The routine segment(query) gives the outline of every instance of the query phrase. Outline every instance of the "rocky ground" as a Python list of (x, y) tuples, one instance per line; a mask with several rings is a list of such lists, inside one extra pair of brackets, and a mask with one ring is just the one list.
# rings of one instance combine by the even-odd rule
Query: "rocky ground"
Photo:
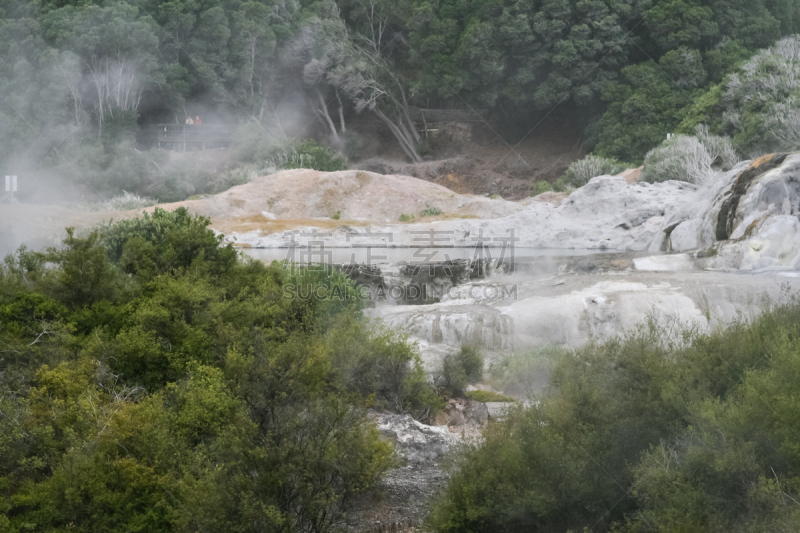
[(451, 399), (438, 417), (436, 425), (422, 424), (409, 415), (372, 412), (370, 417), (382, 435), (394, 443), (399, 463), (398, 467), (389, 471), (374, 492), (364, 496), (355, 509), (348, 515), (347, 526), (352, 531), (370, 531), (392, 533), (424, 528), (424, 521), (433, 498), (440, 493), (447, 481), (447, 471), (458, 449), (478, 443), (481, 431), (489, 421), (489, 411), (485, 404), (471, 400)]
[[(795, 272), (749, 273), (643, 271), (630, 268), (620, 270), (599, 268), (591, 273), (570, 272), (538, 276), (519, 275), (504, 279), (497, 277), (461, 286), (442, 302), (419, 306), (382, 305), (369, 310), (370, 316), (409, 333), (419, 343), (425, 364), (430, 369), (436, 369), (443, 355), (464, 343), (475, 344), (494, 354), (554, 346), (577, 347), (590, 342), (601, 342), (639, 326), (650, 316), (664, 320), (679, 327), (707, 331), (736, 320), (749, 320), (773, 305), (790, 300), (800, 289), (800, 279)], [(505, 293), (493, 287), (501, 284), (509, 286)]]
[[(436, 246), (474, 247), (479, 241), (488, 246), (501, 247), (513, 238), (516, 247), (598, 249), (636, 251), (660, 248), (667, 217), (684, 205), (695, 193), (696, 187), (684, 182), (668, 182), (660, 184), (628, 184), (623, 177), (604, 176), (595, 179), (563, 200), (550, 192), (540, 200), (548, 201), (507, 202), (503, 200), (475, 200), (474, 204), (458, 198), (451, 199), (455, 206), (444, 204), (440, 207), (446, 215), (456, 206), (455, 215), (483, 208), (480, 216), (424, 218), (413, 224), (404, 224), (375, 222), (351, 227), (317, 228), (316, 232), (305, 230), (290, 237), (303, 245), (306, 241), (323, 239), (327, 247), (351, 247), (354, 243), (363, 246), (421, 246), (420, 232), (436, 233)], [(283, 233), (255, 230), (248, 232), (231, 234), (230, 238), (236, 242), (254, 247), (286, 247), (288, 237)], [(483, 201), (494, 202), (489, 210)], [(488, 209), (492, 216), (483, 215)]]

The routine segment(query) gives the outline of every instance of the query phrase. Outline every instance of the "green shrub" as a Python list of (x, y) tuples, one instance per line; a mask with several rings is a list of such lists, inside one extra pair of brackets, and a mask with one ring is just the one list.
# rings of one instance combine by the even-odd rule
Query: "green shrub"
[(401, 214), (399, 218), (400, 223), (401, 222), (407, 222), (411, 221), (415, 219), (415, 215)]
[(398, 412), (409, 412), (418, 419), (427, 420), (441, 407), (441, 402), (429, 382), (415, 347), (409, 344), (404, 336), (377, 326), (370, 331), (366, 324), (351, 320), (340, 323), (330, 336), (329, 344), (332, 348), (332, 368), (338, 379), (348, 390), (359, 392), (364, 398), (374, 397), (377, 407), (390, 409)]
[(540, 348), (538, 349), (504, 354), (490, 363), (488, 383), (495, 389), (517, 397), (528, 398), (542, 393), (546, 387), (556, 360), (563, 355), (563, 350), (558, 348)]
[(565, 174), (558, 181), (559, 188), (564, 191), (567, 187), (576, 188), (582, 187), (592, 178), (603, 175), (615, 175), (625, 170), (626, 166), (612, 159), (596, 156), (591, 154), (582, 159), (574, 162), (568, 168)]
[(342, 211), (338, 210), (330, 217), (334, 220), (339, 220), (341, 216), (341, 212)]
[(160, 150), (139, 151), (133, 139), (124, 138), (117, 143), (107, 143), (86, 141), (67, 145), (61, 149), (62, 155), (54, 160), (54, 171), (81, 187), (88, 185), (104, 200), (111, 196), (122, 195), (124, 190), (134, 194), (145, 195), (147, 187), (160, 175), (159, 167), (163, 167), (168, 157), (167, 152)]
[(568, 184), (568, 180), (566, 176), (563, 175), (553, 182), (552, 187), (554, 191), (570, 193), (575, 189)]
[(437, 216), (441, 215), (443, 211), (439, 208), (426, 204), (426, 208), (420, 212), (420, 217)]
[(154, 190), (153, 195), (160, 203), (169, 203), (181, 201), (198, 192), (193, 182), (191, 171), (180, 171), (172, 172), (165, 176), (159, 187)]
[(508, 403), (517, 401), (516, 399), (505, 395), (490, 391), (476, 390), (478, 391), (471, 391), (466, 393), (466, 396), (474, 400), (485, 403), (488, 402), (506, 402)]
[(103, 228), (103, 243), (112, 262), (118, 265), (126, 272), (147, 280), (158, 275), (194, 265), (198, 267), (202, 264), (213, 272), (218, 273), (227, 271), (236, 262), (236, 253), (230, 245), (220, 247), (222, 236), (215, 235), (208, 227), (210, 220), (204, 217), (190, 215), (186, 208), (181, 207), (170, 213), (157, 207), (152, 214), (144, 213), (142, 217), (120, 221)]
[(780, 503), (798, 499), (798, 487), (788, 481), (800, 475), (800, 452), (796, 445), (800, 422), (793, 414), (800, 404), (794, 392), (800, 365), (800, 306), (796, 303), (774, 309), (757, 319), (703, 335), (652, 318), (621, 338), (556, 355), (549, 387), (532, 407), (511, 407), (506, 418), (486, 428), (481, 444), (466, 450), (457, 458), (457, 468), (432, 513), (432, 527), (435, 532), (480, 531), (524, 532), (535, 523), (537, 531), (615, 531), (635, 533), (658, 531), (758, 531), (795, 530), (800, 516), (797, 505)]
[(301, 142), (293, 151), (288, 154), (287, 159), (282, 168), (286, 169), (303, 168), (312, 169), (322, 171), (338, 171), (345, 170), (346, 166), (343, 159), (336, 156), (336, 154), (328, 148), (319, 145), (313, 140), (309, 139)]
[(473, 346), (467, 345), (463, 345), (459, 351), (450, 353), (445, 356), (442, 362), (441, 370), (436, 380), (438, 385), (442, 387), (453, 396), (458, 396), (463, 395), (467, 385), (481, 381), (483, 378), (483, 371), (484, 361), (483, 356), (479, 349)]
[(201, 181), (197, 191), (207, 194), (217, 194), (233, 187), (248, 183), (257, 177), (272, 174), (278, 169), (274, 164), (265, 163), (263, 164), (250, 164), (244, 165), (224, 171), (214, 175), (207, 175), (205, 180)]
[(533, 185), (531, 192), (531, 196), (536, 196), (545, 192), (553, 191), (553, 187), (549, 182), (542, 180), (537, 180)]

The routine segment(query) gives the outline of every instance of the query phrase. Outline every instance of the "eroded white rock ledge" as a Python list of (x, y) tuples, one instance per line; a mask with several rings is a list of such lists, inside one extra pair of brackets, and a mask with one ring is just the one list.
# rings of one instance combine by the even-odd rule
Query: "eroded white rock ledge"
[[(229, 240), (258, 249), (294, 246), (308, 247), (310, 241), (331, 248), (384, 245), (390, 247), (453, 246), (472, 247), (478, 243), (502, 248), (513, 235), (515, 246), (528, 248), (599, 249), (623, 251), (689, 252), (703, 260), (700, 268), (745, 270), (796, 269), (800, 263), (800, 154), (773, 154), (742, 163), (730, 172), (720, 173), (702, 187), (683, 182), (672, 181), (656, 184), (637, 183), (629, 184), (620, 176), (603, 176), (595, 178), (557, 205), (546, 202), (530, 202), (515, 213), (495, 219), (461, 219), (412, 224), (389, 224), (364, 227), (343, 226), (331, 231), (312, 228), (297, 232), (264, 235), (257, 231), (230, 235)], [(646, 270), (671, 270), (667, 267), (644, 262), (642, 268)], [(680, 259), (675, 259), (677, 270), (686, 270)], [(435, 235), (436, 241), (426, 240), (428, 235)]]

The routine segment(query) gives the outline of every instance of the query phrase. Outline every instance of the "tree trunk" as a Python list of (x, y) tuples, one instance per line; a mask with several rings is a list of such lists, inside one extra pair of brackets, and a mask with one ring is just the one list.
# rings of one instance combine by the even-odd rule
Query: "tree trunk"
[(376, 106), (373, 111), (379, 119), (384, 122), (396, 138), (404, 152), (414, 163), (418, 163), (422, 162), (422, 159), (417, 152), (412, 138), (408, 134), (403, 132), (396, 124), (379, 109)]
[(320, 103), (320, 107), (317, 112), (322, 116), (330, 129), (335, 140), (338, 143), (340, 139), (336, 130), (334, 123), (331, 118), (327, 108), (327, 105), (322, 95), (318, 89), (316, 90)]
[(343, 108), (343, 104), (341, 98), (339, 97), (338, 90), (335, 89), (336, 98), (339, 104), (338, 108), (340, 124), (340, 129), (342, 133), (346, 132), (345, 122)]

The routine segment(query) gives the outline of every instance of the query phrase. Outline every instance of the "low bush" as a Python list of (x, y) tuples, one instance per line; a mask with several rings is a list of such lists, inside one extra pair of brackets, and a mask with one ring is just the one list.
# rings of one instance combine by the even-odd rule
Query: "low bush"
[(106, 204), (106, 208), (109, 210), (133, 210), (151, 206), (156, 204), (157, 202), (153, 199), (133, 194), (123, 190), (123, 195), (112, 197)]
[(442, 405), (423, 368), (416, 349), (405, 337), (367, 322), (361, 314), (367, 302), (346, 275), (336, 270), (268, 265), (240, 256), (208, 227), (208, 219), (190, 215), (184, 208), (169, 212), (156, 208), (154, 214), (109, 225), (82, 237), (69, 230), (62, 244), (43, 253), (21, 249), (0, 263), (0, 421), (0, 531), (93, 531), (273, 531), (325, 533), (338, 530), (346, 513), (377, 485), (384, 472), (396, 464), (392, 445), (369, 420), (366, 407), (372, 406), (428, 418)]
[(645, 158), (644, 167), (642, 173), (642, 180), (649, 183), (656, 183), (670, 180), (683, 181), (698, 184), (705, 183), (713, 172), (712, 167), (714, 159), (702, 143), (695, 136), (676, 135), (648, 153)]
[(426, 208), (420, 212), (420, 217), (438, 216), (442, 214), (442, 210), (440, 208), (426, 204)]
[(517, 401), (516, 399), (496, 392), (490, 391), (476, 390), (478, 391), (471, 391), (466, 393), (466, 396), (474, 400), (485, 403), (488, 402), (504, 402), (508, 403)]
[(543, 180), (539, 180), (534, 183), (531, 192), (531, 196), (536, 196), (545, 192), (553, 191), (553, 186), (548, 182)]
[(583, 159), (573, 162), (568, 168), (565, 174), (558, 180), (559, 188), (564, 191), (567, 188), (578, 188), (583, 186), (592, 178), (603, 175), (615, 175), (625, 170), (626, 166), (612, 159), (592, 155), (588, 155)]
[(464, 394), (467, 385), (481, 381), (483, 377), (484, 358), (479, 349), (469, 345), (463, 345), (459, 351), (447, 354), (443, 359), (441, 370), (436, 377), (436, 384), (453, 396), (460, 396)]
[(193, 181), (193, 173), (186, 171), (177, 171), (167, 174), (161, 183), (153, 192), (153, 196), (158, 199), (159, 203), (168, 203), (182, 201), (191, 196), (200, 192)]
[(403, 413), (410, 413), (418, 419), (426, 420), (434, 415), (441, 406), (435, 390), (430, 384), (415, 346), (408, 343), (407, 338), (384, 327), (374, 326), (370, 332), (367, 325), (352, 320), (338, 324), (329, 339), (329, 343), (332, 348), (332, 368), (338, 379), (348, 390), (360, 392), (364, 397), (373, 397), (377, 407), (386, 408)]
[(272, 159), (276, 153), (285, 151), (288, 141), (280, 131), (273, 131), (257, 123), (251, 121), (240, 125), (235, 131), (231, 146), (231, 151), (235, 159), (239, 161), (253, 163)]
[(415, 219), (414, 215), (405, 214), (401, 214), (399, 218), (400, 223), (401, 222), (409, 222)]
[(139, 151), (133, 139), (124, 138), (116, 143), (108, 143), (85, 141), (67, 145), (62, 148), (63, 154), (52, 161), (54, 172), (81, 188), (88, 187), (90, 191), (105, 199), (123, 194), (123, 190), (140, 195), (146, 194), (148, 186), (157, 178), (168, 157), (166, 152), (162, 150)]
[(286, 161), (281, 167), (285, 169), (304, 168), (322, 171), (336, 171), (345, 170), (346, 166), (343, 159), (339, 157), (330, 149), (319, 145), (313, 140), (309, 139), (303, 141), (293, 150), (287, 155)]
[(726, 171), (731, 169), (740, 162), (740, 158), (733, 144), (733, 140), (726, 136), (719, 136), (711, 134), (707, 125), (701, 124), (696, 127), (695, 132), (696, 137), (705, 148), (713, 160), (712, 165), (720, 170)]
[(665, 141), (658, 147), (647, 153), (642, 174), (642, 180), (651, 183), (655, 183), (671, 180), (684, 181), (700, 185), (705, 183), (714, 176), (716, 170), (730, 170), (740, 159), (729, 138), (709, 134), (707, 127), (701, 125), (696, 128), (697, 136), (677, 135)]

